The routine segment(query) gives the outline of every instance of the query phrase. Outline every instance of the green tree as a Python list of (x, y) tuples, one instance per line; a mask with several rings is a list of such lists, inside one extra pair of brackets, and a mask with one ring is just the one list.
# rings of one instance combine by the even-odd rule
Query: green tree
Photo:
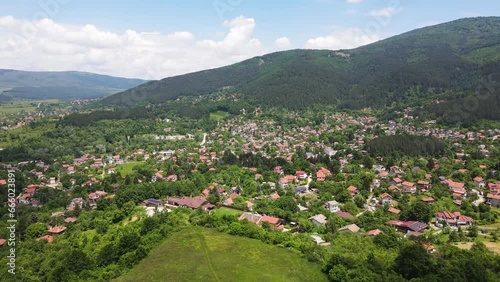
[(426, 249), (422, 246), (414, 243), (410, 243), (402, 248), (399, 253), (395, 260), (394, 270), (398, 273), (402, 275), (405, 279), (421, 278), (432, 272), (434, 268), (433, 263), (432, 257), (427, 253)]
[(30, 225), (29, 225), (27, 229), (26, 230), (26, 234), (27, 238), (32, 238), (32, 239), (41, 237), (47, 233), (47, 225), (43, 223), (34, 223)]
[(359, 194), (354, 197), (354, 202), (358, 208), (363, 208), (366, 202), (366, 199), (360, 194)]
[(426, 223), (430, 221), (432, 217), (432, 211), (430, 205), (422, 201), (418, 201), (412, 205), (409, 211), (408, 215), (410, 220), (414, 220), (421, 221)]

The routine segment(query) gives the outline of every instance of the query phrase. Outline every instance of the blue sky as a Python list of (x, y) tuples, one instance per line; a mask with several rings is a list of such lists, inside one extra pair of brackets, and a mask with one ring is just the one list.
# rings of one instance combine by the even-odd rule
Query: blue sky
[[(269, 52), (297, 48), (330, 49), (352, 48), (420, 27), (466, 17), (485, 16), (500, 16), (500, 2), (491, 0), (468, 1), (390, 0), (386, 1), (366, 0), (204, 0), (181, 1), (139, 0), (135, 1), (101, 0), (18, 0), (7, 1), (0, 1), (0, 34), (11, 38), (10, 45), (0, 43), (0, 68), (9, 68), (43, 70), (63, 70), (72, 69), (133, 77), (159, 78), (232, 63), (247, 58)], [(26, 25), (34, 27), (35, 32), (26, 36)], [(38, 61), (18, 59), (22, 56), (26, 58), (46, 58)], [(122, 62), (130, 67), (119, 67)], [(26, 40), (16, 38), (16, 33)]]

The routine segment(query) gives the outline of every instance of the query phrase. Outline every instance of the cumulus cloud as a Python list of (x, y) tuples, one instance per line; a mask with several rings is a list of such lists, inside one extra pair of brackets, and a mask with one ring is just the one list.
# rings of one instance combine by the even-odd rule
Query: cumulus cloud
[(103, 30), (93, 25), (70, 25), (47, 19), (32, 21), (6, 16), (0, 18), (0, 54), (0, 67), (27, 70), (75, 70), (101, 73), (119, 76), (157, 79), (189, 72), (222, 66), (237, 62), (251, 57), (263, 54), (265, 50), (259, 40), (253, 37), (255, 26), (254, 19), (241, 16), (225, 22), (226, 32), (221, 40), (199, 39), (192, 33), (188, 31), (179, 31), (169, 34), (128, 30), (122, 33), (116, 33)]
[(364, 1), (362, 0), (348, 0), (345, 2), (350, 3), (352, 4), (353, 3), (360, 3)]
[(290, 48), (291, 44), (291, 42), (289, 38), (285, 37), (278, 37), (274, 42), (274, 46), (278, 49), (282, 50)]
[(358, 28), (349, 28), (347, 29), (334, 31), (332, 34), (309, 39), (306, 44), (304, 48), (313, 49), (330, 49), (334, 50), (343, 49), (349, 49), (372, 43), (381, 39), (378, 35), (374, 34), (368, 34), (364, 32)]

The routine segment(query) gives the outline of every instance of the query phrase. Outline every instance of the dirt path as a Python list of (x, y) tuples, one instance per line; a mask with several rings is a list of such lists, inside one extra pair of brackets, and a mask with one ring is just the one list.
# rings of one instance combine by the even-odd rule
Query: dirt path
[(204, 251), (208, 266), (214, 277), (216, 281), (220, 282), (221, 281), (218, 277), (214, 268), (213, 269), (213, 264), (211, 259), (208, 247), (206, 243), (205, 238), (201, 232), (199, 233), (200, 241), (201, 245)]

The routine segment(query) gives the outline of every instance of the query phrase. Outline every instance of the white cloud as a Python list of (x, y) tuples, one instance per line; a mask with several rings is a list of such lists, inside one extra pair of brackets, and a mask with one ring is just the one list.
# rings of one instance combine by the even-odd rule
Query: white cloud
[(119, 76), (155, 79), (231, 64), (251, 57), (264, 54), (265, 50), (259, 40), (253, 37), (255, 26), (254, 19), (241, 16), (223, 23), (227, 30), (223, 38), (219, 40), (207, 39), (197, 39), (195, 35), (188, 31), (179, 31), (168, 34), (130, 30), (120, 33), (116, 33), (103, 30), (93, 25), (71, 25), (55, 22), (49, 19), (44, 19), (32, 22), (10, 16), (0, 17), (0, 54), (0, 68), (9, 68), (25, 70), (75, 70), (101, 73)]
[(349, 49), (372, 43), (381, 39), (378, 35), (371, 35), (364, 33), (361, 29), (357, 28), (349, 28), (347, 29), (334, 31), (332, 34), (325, 36), (318, 37), (309, 39), (306, 44), (304, 48), (313, 49), (330, 49), (334, 50), (343, 49)]
[(362, 0), (346, 0), (347, 3), (352, 3), (350, 4), (355, 3), (360, 3), (364, 1)]
[(282, 50), (290, 48), (291, 44), (291, 42), (289, 38), (285, 37), (279, 37), (281, 38), (277, 38), (274, 42), (274, 45), (277, 49)]
[(396, 14), (399, 11), (394, 7), (383, 7), (385, 8), (370, 11), (369, 15), (376, 17), (387, 17), (389, 18)]

